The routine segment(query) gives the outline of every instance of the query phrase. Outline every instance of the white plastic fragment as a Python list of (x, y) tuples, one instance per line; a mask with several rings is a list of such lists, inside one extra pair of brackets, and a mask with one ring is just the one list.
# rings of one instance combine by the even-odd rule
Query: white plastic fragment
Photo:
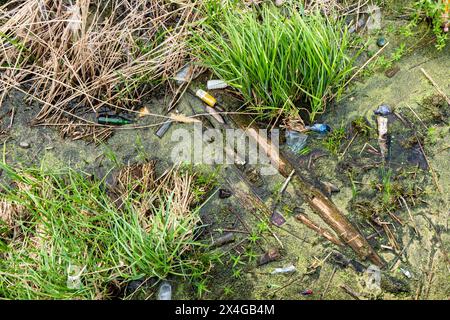
[(207, 83), (207, 88), (208, 90), (223, 89), (227, 87), (228, 87), (228, 85), (225, 81), (221, 80), (208, 80)]
[(69, 265), (67, 271), (67, 280), (66, 284), (68, 289), (72, 289), (77, 290), (81, 289), (81, 276), (84, 271), (86, 267), (86, 266), (82, 267), (75, 265)]
[(158, 298), (158, 300), (171, 300), (172, 294), (172, 288), (170, 284), (168, 282), (164, 281), (161, 285), (159, 289)]
[(367, 278), (366, 287), (371, 291), (375, 291), (380, 290), (381, 286), (381, 271), (379, 267), (375, 265), (371, 265), (367, 268), (366, 273)]
[(408, 270), (401, 268), (400, 267), (400, 271), (408, 278), (411, 278), (412, 276), (409, 270)]
[(176, 80), (177, 84), (179, 85), (188, 81), (192, 77), (193, 71), (193, 67), (191, 64), (187, 64), (182, 68), (181, 68), (179, 72), (175, 75), (174, 80)]
[(288, 273), (295, 272), (296, 271), (296, 267), (293, 265), (288, 266), (283, 268), (276, 268), (270, 273), (273, 274), (284, 273)]
[(381, 29), (381, 17), (382, 19), (381, 11), (380, 7), (376, 5), (369, 5), (367, 8), (366, 12), (369, 14), (366, 25), (368, 31), (376, 30)]

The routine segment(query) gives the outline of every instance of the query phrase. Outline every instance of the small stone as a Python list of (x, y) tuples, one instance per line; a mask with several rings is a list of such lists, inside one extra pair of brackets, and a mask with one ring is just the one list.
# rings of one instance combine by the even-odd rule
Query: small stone
[(378, 37), (377, 44), (379, 47), (382, 47), (386, 45), (386, 39), (384, 37), (380, 37), (379, 39)]
[(22, 148), (26, 149), (30, 148), (30, 144), (27, 142), (23, 141), (19, 143), (19, 146)]
[(228, 198), (232, 195), (231, 191), (230, 191), (226, 189), (219, 189), (219, 198), (223, 199)]
[(275, 5), (278, 6), (278, 7), (283, 5), (285, 1), (283, 0), (275, 0)]

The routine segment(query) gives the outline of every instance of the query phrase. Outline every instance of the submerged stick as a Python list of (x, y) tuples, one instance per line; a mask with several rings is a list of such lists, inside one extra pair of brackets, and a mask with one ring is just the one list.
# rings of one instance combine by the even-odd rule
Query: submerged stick
[[(333, 202), (311, 183), (307, 181), (308, 172), (295, 168), (297, 173), (291, 178), (291, 182), (297, 195), (305, 199), (313, 211), (319, 215), (323, 221), (329, 225), (343, 241), (347, 244), (363, 259), (369, 259), (375, 264), (381, 267), (385, 264), (383, 261), (373, 249), (367, 241), (340, 210), (336, 206)], [(228, 116), (241, 128), (257, 143), (259, 148), (264, 151), (271, 160), (276, 166), (278, 170), (284, 177), (288, 177), (294, 168), (294, 166), (279, 153), (266, 138), (258, 134), (258, 129), (249, 118), (242, 115), (234, 114)]]
[(423, 68), (420, 68), (421, 71), (425, 76), (431, 83), (441, 96), (447, 101), (448, 105), (450, 105), (450, 99), (442, 90), (438, 85), (431, 77)]
[(325, 238), (331, 242), (339, 246), (343, 246), (343, 243), (327, 230), (322, 228), (316, 224), (304, 215), (303, 214), (299, 214), (295, 216), (296, 219), (301, 222), (309, 228), (313, 230), (317, 233)]

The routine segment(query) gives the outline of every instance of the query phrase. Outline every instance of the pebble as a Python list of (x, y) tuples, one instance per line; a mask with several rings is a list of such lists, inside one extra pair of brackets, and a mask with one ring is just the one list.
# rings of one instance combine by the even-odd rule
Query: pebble
[(30, 144), (27, 142), (23, 141), (19, 143), (19, 146), (22, 148), (26, 149), (30, 148)]

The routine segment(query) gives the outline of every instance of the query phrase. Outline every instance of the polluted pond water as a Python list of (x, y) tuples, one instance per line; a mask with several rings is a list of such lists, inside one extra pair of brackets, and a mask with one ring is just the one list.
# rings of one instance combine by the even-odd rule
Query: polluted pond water
[[(208, 133), (205, 128), (236, 129), (243, 127), (237, 111), (244, 111), (242, 96), (222, 80), (209, 83), (220, 88), (208, 90), (218, 102), (211, 105), (213, 112), (195, 94), (216, 76), (208, 71), (193, 79), (187, 72), (187, 83), (178, 82), (175, 96), (181, 97), (170, 113), (166, 109), (173, 103), (172, 84), (146, 87), (152, 93), (142, 97), (130, 113), (120, 108), (110, 112), (132, 120), (131, 124), (109, 128), (107, 140), (86, 139), (90, 131), (75, 122), (47, 126), (35, 118), (42, 113), (42, 101), (31, 101), (23, 91), (15, 88), (3, 96), (0, 115), (2, 147), (0, 221), (0, 298), (25, 299), (275, 299), (313, 300), (330, 299), (447, 299), (450, 291), (448, 250), (450, 243), (448, 228), (450, 192), (449, 147), (450, 46), (437, 51), (424, 25), (418, 25), (417, 40), (394, 31), (408, 23), (395, 15), (398, 3), (385, 2), (380, 14), (375, 6), (373, 19), (383, 18), (377, 31), (356, 30), (352, 34), (362, 48), (353, 73), (363, 66), (340, 95), (311, 121), (300, 112), (310, 129), (286, 132), (299, 118), (299, 114), (283, 114), (287, 121), (257, 120), (252, 123), (260, 128), (279, 127), (279, 150), (286, 167), (250, 161), (217, 162), (213, 149), (222, 142), (223, 136)], [(159, 138), (155, 133), (173, 113), (178, 117)], [(335, 214), (334, 208), (344, 217), (336, 223), (323, 218)], [(180, 152), (194, 163), (175, 163)], [(19, 266), (24, 261), (32, 261), (36, 267), (32, 270)], [(51, 247), (58, 253), (58, 257), (44, 253)], [(94, 121), (98, 114), (83, 109)], [(218, 117), (216, 113), (221, 108), (229, 113)], [(349, 234), (336, 232), (349, 225)], [(177, 70), (186, 64), (176, 61)], [(29, 254), (19, 247), (31, 248)], [(382, 63), (391, 57), (391, 64)]]

